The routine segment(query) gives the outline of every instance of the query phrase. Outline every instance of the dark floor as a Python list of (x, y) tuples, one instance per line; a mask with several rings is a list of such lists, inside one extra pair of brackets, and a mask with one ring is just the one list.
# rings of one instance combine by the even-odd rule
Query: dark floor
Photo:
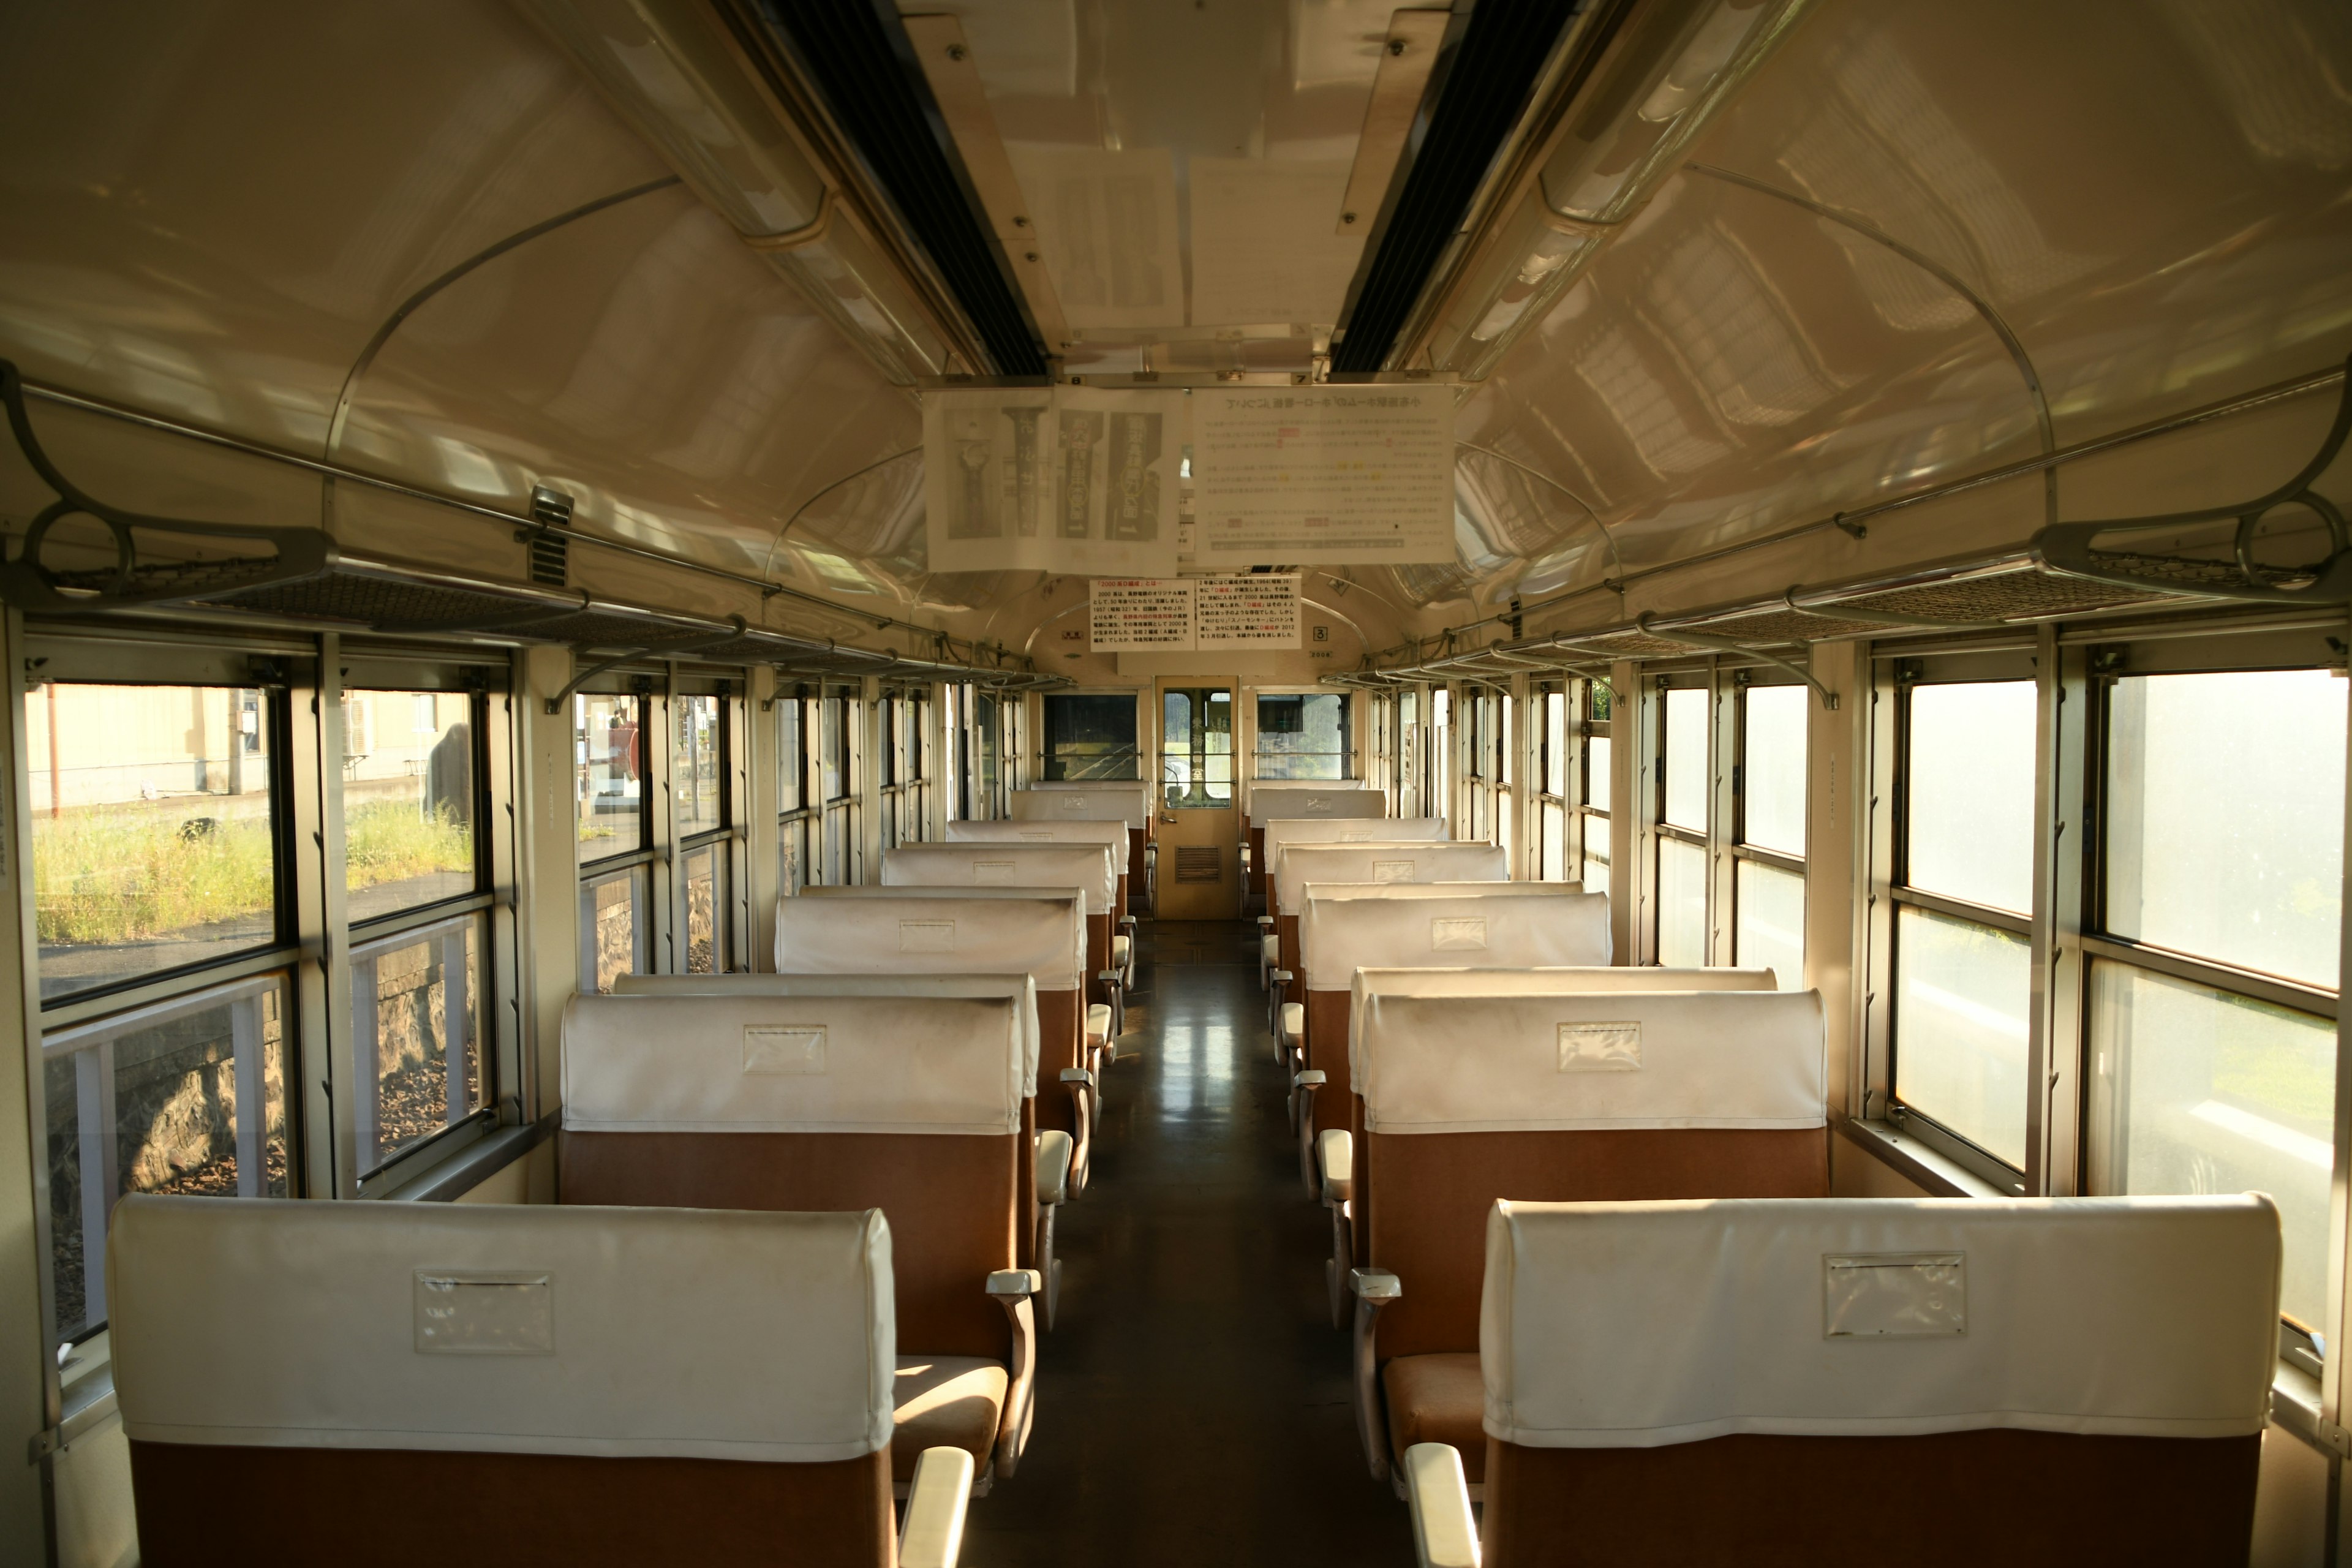
[(1089, 1193), (1062, 1211), (1056, 1244), (1065, 1265), (1058, 1326), (1043, 1339), (1035, 1431), (1018, 1474), (971, 1506), (962, 1563), (971, 1568), (1200, 1565), (1380, 1568), (1413, 1562), (1406, 1509), (1370, 1478), (1360, 1458), (1348, 1397), (1348, 1338), (1329, 1326), (1322, 1277), (1328, 1220), (1301, 1189), (1257, 982), (1254, 925), (1142, 921), (1138, 994), (1113, 1068)]

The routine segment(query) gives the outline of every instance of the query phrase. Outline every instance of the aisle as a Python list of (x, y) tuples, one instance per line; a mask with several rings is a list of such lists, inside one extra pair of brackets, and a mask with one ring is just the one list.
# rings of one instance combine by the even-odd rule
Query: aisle
[(1254, 926), (1142, 921), (1140, 992), (1114, 1068), (1094, 1189), (1064, 1211), (1057, 1245), (1065, 1259), (1061, 1323), (1043, 1345), (1038, 1426), (1019, 1474), (971, 1506), (962, 1562), (970, 1568), (1220, 1565), (1410, 1564), (1413, 1561), (1405, 1508), (1370, 1479), (1360, 1458), (1348, 1397), (1348, 1339), (1328, 1326), (1321, 1275), (1328, 1221), (1300, 1187), (1256, 982)]

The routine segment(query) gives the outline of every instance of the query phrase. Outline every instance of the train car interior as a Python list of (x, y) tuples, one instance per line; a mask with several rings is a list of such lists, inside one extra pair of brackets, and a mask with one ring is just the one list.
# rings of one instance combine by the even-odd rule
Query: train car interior
[(2351, 1565), (2352, 1054), (2340, 1049), (2352, 602), (2352, 16), (2345, 0), (11, 0), (0, 13), (0, 1333), (3, 1563), (38, 1568), (776, 1563), (805, 1568), (2163, 1564)]

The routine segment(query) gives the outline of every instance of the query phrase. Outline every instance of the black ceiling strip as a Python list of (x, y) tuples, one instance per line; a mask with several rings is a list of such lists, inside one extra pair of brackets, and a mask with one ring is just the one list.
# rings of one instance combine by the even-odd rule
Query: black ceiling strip
[(1576, 0), (1479, 0), (1446, 72), (1425, 136), (1413, 155), (1402, 189), (1331, 360), (1335, 374), (1379, 372), (1466, 212), (1496, 154), (1527, 108), (1533, 85), (1568, 21), (1580, 7)]
[(975, 207), (935, 133), (933, 109), (871, 0), (761, 0), (765, 18), (791, 45), (835, 117), (964, 311), (995, 364), (982, 368), (1007, 376), (1044, 376), (1049, 369)]

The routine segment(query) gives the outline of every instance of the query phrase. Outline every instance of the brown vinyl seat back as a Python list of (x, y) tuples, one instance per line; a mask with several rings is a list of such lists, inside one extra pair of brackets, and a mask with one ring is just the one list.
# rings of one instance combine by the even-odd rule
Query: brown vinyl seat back
[(1892, 1199), (1495, 1205), (1486, 1221), (1480, 1356), (1486, 1442), (1486, 1562), (1491, 1565), (1767, 1562), (1853, 1565), (1883, 1562), (1886, 1542), (1854, 1528), (1846, 1506), (1857, 1494), (1899, 1499), (1946, 1562), (2239, 1563), (2248, 1561), (2259, 1450), (2276, 1356), (2280, 1231), (2266, 1196), (2230, 1197), (1980, 1201)]
[(946, 824), (947, 844), (1098, 844), (1110, 852), (1118, 880), (1110, 913), (1116, 921), (1127, 915), (1131, 879), (1129, 828), (1123, 820), (1064, 820), (1049, 816), (1042, 819), (1022, 820), (956, 821)]
[(131, 1460), (141, 1552), (147, 1564), (403, 1561), (415, 1544), (388, 1519), (432, 1519), (444, 1560), (482, 1565), (511, 1558), (515, 1521), (528, 1521), (533, 1555), (582, 1563), (751, 1560), (779, 1534), (803, 1548), (795, 1561), (871, 1568), (894, 1561), (889, 1461), (895, 1344), (891, 1235), (880, 1212), (761, 1213), (448, 1204), (316, 1203), (130, 1195), (114, 1209), (108, 1260), (114, 1377)]
[(1356, 1030), (1356, 1081), (1365, 1120), (1359, 1157), (1370, 1187), (1364, 1261), (1400, 1277), (1403, 1296), (1380, 1314), (1376, 1339), (1380, 1358), (1475, 1350), (1486, 1209), (1498, 1199), (1563, 1202), (1679, 1198), (1817, 1197), (1828, 1194), (1825, 1036), (1817, 992), (1594, 992), (1479, 996), (1365, 995)]
[(1367, 843), (1288, 844), (1270, 868), (1268, 912), (1275, 917), (1281, 966), (1296, 973), (1299, 972), (1298, 921), (1307, 883), (1363, 884), (1468, 882), (1505, 883), (1510, 877), (1508, 853), (1496, 844), (1447, 841), (1375, 841)]
[(575, 996), (563, 1022), (558, 1192), (562, 1203), (782, 1210), (881, 1209), (895, 1238), (896, 1318), (901, 1340), (916, 1352), (1007, 1360), (1010, 1340), (1004, 1314), (984, 1291), (991, 1272), (1016, 1268), (1023, 1214), (1019, 1168), (1032, 1157), (1023, 1132), (1024, 1051), (1016, 1003), (1008, 998), (636, 995)]
[(883, 853), (879, 880), (884, 886), (929, 887), (961, 889), (983, 887), (1079, 887), (1086, 894), (1086, 973), (1089, 979), (1110, 966), (1113, 912), (1118, 901), (1119, 867), (1125, 862), (1104, 845), (1077, 843), (930, 843), (901, 846)]

